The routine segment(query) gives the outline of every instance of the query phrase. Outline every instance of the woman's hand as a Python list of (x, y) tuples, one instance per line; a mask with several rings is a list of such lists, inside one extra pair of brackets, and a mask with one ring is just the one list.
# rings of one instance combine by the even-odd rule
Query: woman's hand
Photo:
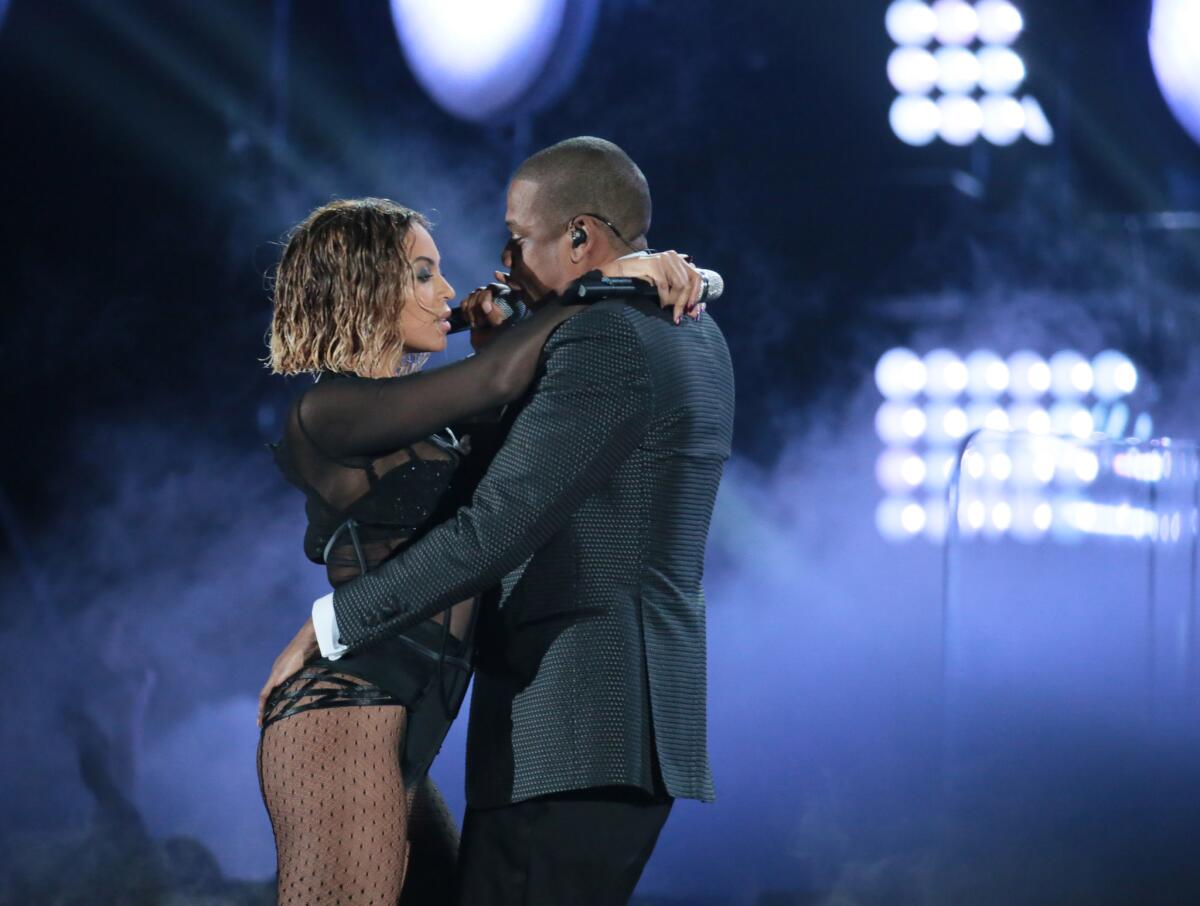
[[(473, 349), (477, 352), (494, 339), (496, 335), (495, 328), (502, 326), (507, 320), (496, 304), (496, 293), (489, 287), (479, 287), (473, 291), (461, 305), (464, 316), (471, 327), (470, 340)], [(497, 270), (494, 274), (498, 283), (507, 283), (507, 276)]]
[(311, 617), (304, 624), (293, 639), (276, 659), (270, 674), (259, 695), (258, 708), (258, 725), (262, 727), (266, 703), (274, 689), (301, 669), (312, 656), (319, 653), (319, 649)]
[(699, 317), (704, 307), (697, 305), (703, 290), (703, 282), (699, 272), (686, 257), (672, 250), (648, 255), (642, 255), (614, 260), (600, 268), (601, 273), (608, 277), (622, 277), (639, 279), (651, 284), (658, 290), (661, 307), (673, 309), (674, 323), (679, 324), (684, 313), (690, 314), (694, 319)]

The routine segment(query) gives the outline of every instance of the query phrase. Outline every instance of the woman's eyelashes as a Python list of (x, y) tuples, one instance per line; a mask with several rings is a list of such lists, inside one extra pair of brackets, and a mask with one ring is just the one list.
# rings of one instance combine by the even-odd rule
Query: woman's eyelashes
[(429, 282), (433, 276), (433, 272), (427, 269), (417, 273), (416, 277), (418, 282), (425, 283)]

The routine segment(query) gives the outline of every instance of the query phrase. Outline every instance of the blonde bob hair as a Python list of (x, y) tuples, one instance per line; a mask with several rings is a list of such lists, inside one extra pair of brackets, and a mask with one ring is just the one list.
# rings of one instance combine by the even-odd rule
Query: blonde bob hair
[(400, 313), (413, 294), (413, 271), (404, 246), (413, 225), (430, 226), (421, 214), (384, 198), (336, 200), (315, 210), (289, 233), (274, 279), (272, 323), (268, 335), (270, 371), (287, 375), (325, 371), (350, 372), (366, 377), (388, 377), (400, 371), (404, 358)]

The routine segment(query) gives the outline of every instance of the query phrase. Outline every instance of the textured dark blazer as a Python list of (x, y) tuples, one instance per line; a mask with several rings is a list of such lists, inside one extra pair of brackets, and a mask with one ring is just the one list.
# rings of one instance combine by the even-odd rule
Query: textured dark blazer
[(545, 345), (538, 381), (475, 492), (472, 503), (376, 571), (337, 589), (333, 600), (341, 641), (353, 650), (431, 616), (439, 610), (500, 583), (502, 591), (483, 607), (468, 739), (467, 792), (470, 805), (486, 808), (557, 792), (614, 784), (653, 789), (655, 757), (670, 795), (711, 801), (714, 795), (707, 750), (705, 602), (701, 585), (706, 536), (724, 462), (730, 454), (733, 417), (733, 378), (726, 341), (711, 315), (675, 326), (655, 302), (598, 302), (558, 327)]

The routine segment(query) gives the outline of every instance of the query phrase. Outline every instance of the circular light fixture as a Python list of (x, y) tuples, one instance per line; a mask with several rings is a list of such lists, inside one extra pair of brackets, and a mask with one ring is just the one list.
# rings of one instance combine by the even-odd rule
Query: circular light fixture
[(455, 116), (475, 122), (496, 122), (531, 113), (554, 101), (571, 84), (590, 42), (598, 9), (598, 0), (509, 0), (503, 4), (488, 0), (391, 0), (392, 17), (399, 41), (418, 82), (439, 105)]
[(974, 7), (963, 0), (936, 0), (931, 6), (937, 22), (935, 34), (938, 40), (944, 45), (968, 45), (975, 39), (979, 26), (979, 19)]
[(1009, 47), (986, 46), (979, 50), (977, 55), (980, 66), (979, 84), (987, 93), (1010, 94), (1018, 88), (1026, 77), (1026, 69), (1023, 59)]
[(943, 140), (952, 145), (963, 146), (969, 144), (978, 137), (983, 125), (983, 115), (979, 104), (972, 96), (956, 95), (942, 95), (937, 103), (941, 120), (938, 133)]
[(927, 4), (918, 0), (897, 0), (888, 7), (885, 18), (885, 25), (888, 33), (897, 44), (911, 46), (924, 46), (931, 41), (937, 28), (938, 20), (936, 15)]
[(1200, 33), (1200, 0), (1154, 0), (1149, 35), (1149, 46), (1153, 68), (1161, 90), (1175, 117), (1194, 139), (1200, 143), (1200, 55), (1197, 51), (1197, 37)]
[(987, 44), (1000, 44), (1005, 45), (1013, 43), (1023, 30), (1024, 24), (1021, 12), (1008, 0), (979, 0), (975, 7), (979, 24), (978, 32), (980, 40)]
[(927, 96), (912, 94), (902, 94), (892, 103), (889, 113), (889, 120), (894, 133), (906, 144), (917, 146), (927, 145), (937, 137), (941, 119), (941, 113), (936, 103)]
[(937, 87), (946, 94), (964, 94), (973, 90), (977, 85), (981, 76), (981, 65), (975, 54), (963, 47), (947, 46), (939, 49), (934, 56), (937, 69), (935, 76)]
[(1003, 146), (1012, 144), (1020, 138), (1024, 130), (1026, 119), (1025, 112), (1020, 102), (1010, 95), (986, 95), (980, 102), (983, 119), (982, 134), (986, 140), (993, 144)]
[(902, 46), (895, 49), (889, 57), (887, 69), (889, 79), (895, 89), (902, 94), (927, 94), (939, 80), (939, 66), (933, 55), (922, 47)]

